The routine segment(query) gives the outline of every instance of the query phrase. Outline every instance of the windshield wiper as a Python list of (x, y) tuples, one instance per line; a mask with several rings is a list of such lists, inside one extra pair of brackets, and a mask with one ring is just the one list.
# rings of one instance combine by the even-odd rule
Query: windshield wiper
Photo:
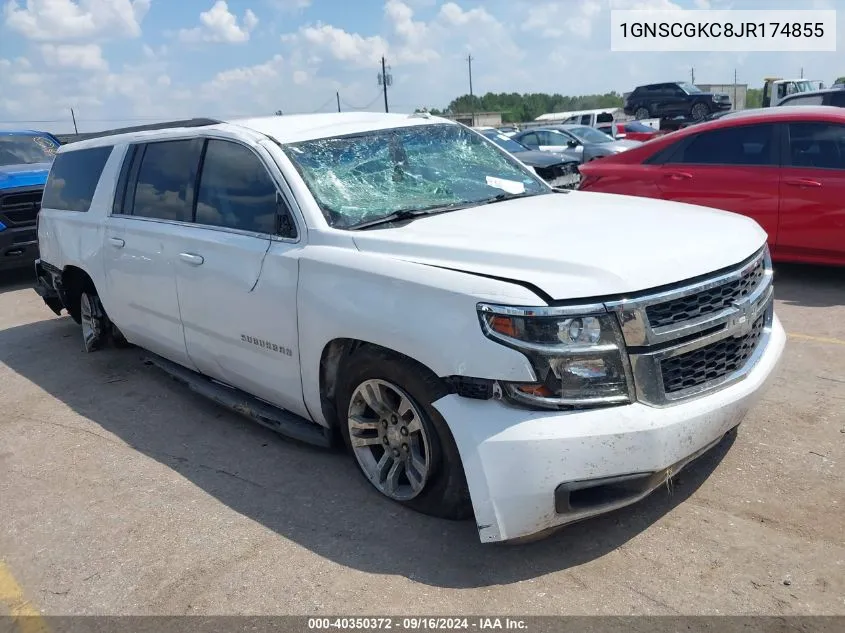
[(359, 230), (368, 228), (397, 221), (410, 220), (418, 218), (429, 213), (429, 211), (403, 209), (371, 220), (367, 220), (345, 227), (349, 230)]
[(538, 194), (525, 192), (517, 194), (505, 192), (485, 200), (479, 202), (479, 204), (490, 204), (513, 199), (533, 196)]

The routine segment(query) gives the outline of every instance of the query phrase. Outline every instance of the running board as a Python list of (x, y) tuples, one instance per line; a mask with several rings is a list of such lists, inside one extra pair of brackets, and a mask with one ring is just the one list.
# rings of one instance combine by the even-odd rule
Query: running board
[(150, 354), (144, 360), (162, 370), (175, 380), (187, 386), (190, 390), (287, 437), (313, 445), (327, 448), (332, 445), (332, 434), (330, 430), (287, 411), (265, 402), (240, 390), (218, 382), (196, 372), (158, 356)]

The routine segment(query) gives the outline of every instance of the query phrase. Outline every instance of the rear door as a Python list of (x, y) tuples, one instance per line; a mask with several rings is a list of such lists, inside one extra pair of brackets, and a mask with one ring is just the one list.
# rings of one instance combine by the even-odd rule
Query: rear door
[(757, 221), (767, 233), (772, 247), (777, 241), (778, 234), (779, 188), (779, 145), (776, 140), (776, 127), (772, 124), (763, 123), (748, 125), (738, 125), (701, 132), (678, 143), (674, 151), (664, 155), (656, 183), (664, 199), (706, 206), (746, 215)]
[(784, 157), (780, 183), (780, 220), (776, 252), (780, 256), (822, 262), (845, 262), (845, 125), (820, 121), (816, 122), (796, 122), (784, 124)]
[(118, 183), (113, 209), (105, 224), (104, 266), (110, 304), (106, 308), (124, 334), (130, 341), (182, 365), (194, 368), (187, 354), (176, 286), (175, 267), (178, 234), (190, 225), (194, 186), (202, 144), (199, 139), (157, 141), (130, 146)]
[[(180, 233), (175, 251), (174, 267), (188, 353), (200, 372), (301, 415), (308, 415), (303, 402), (299, 364), (296, 295), (298, 275), (299, 236), (285, 201), (289, 193), (278, 185), (283, 179), (268, 153), (259, 145), (251, 146), (233, 138), (209, 138), (204, 148), (195, 201), (194, 224)], [(277, 210), (284, 214), (277, 225)]]

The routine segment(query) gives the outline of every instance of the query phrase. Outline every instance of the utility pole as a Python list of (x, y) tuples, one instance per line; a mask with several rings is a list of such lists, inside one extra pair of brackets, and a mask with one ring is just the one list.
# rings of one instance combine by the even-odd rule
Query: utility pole
[(337, 106), (337, 110), (340, 114), (341, 111), (341, 108), (339, 96), (339, 91), (337, 92), (336, 93)]
[(804, 75), (803, 67), (801, 67), (800, 72), (800, 78), (803, 79)]
[(475, 126), (475, 107), (473, 91), (472, 76), (472, 63), (473, 59), (471, 55), (468, 55), (467, 60), (468, 64), (469, 84), (469, 91), (471, 108), (472, 122), (472, 126)]
[(74, 111), (72, 107), (71, 109), (70, 109), (74, 126), (75, 132), (75, 134), (78, 134), (78, 130)]
[(691, 79), (690, 83), (694, 85), (695, 85), (695, 78), (694, 67), (691, 67), (690, 72), (690, 79)]
[(733, 93), (734, 91), (733, 100), (733, 108), (737, 110), (737, 71), (735, 68), (734, 73), (734, 84), (733, 89), (734, 87)]
[(392, 84), (392, 75), (387, 72), (389, 67), (386, 64), (384, 56), (381, 57), (381, 66), (382, 70), (378, 77), (378, 82), (383, 88), (384, 101), (385, 113), (389, 112), (388, 104), (387, 87)]

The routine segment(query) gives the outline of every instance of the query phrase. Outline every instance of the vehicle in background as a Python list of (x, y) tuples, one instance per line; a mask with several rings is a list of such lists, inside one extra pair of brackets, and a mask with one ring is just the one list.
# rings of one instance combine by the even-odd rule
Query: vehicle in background
[(765, 78), (764, 82), (762, 98), (762, 107), (778, 106), (782, 100), (792, 95), (816, 92), (824, 88), (824, 83), (819, 80), (801, 79)]
[(637, 119), (646, 119), (654, 116), (662, 119), (678, 117), (685, 117), (697, 121), (703, 120), (713, 112), (731, 109), (732, 105), (730, 97), (727, 93), (712, 93), (704, 92), (689, 82), (668, 82), (639, 86), (626, 97), (623, 109), (625, 114), (633, 116)]
[(32, 266), (38, 255), (36, 226), (43, 190), (51, 163), (60, 144), (51, 134), (35, 131), (0, 131), (0, 270)]
[(644, 124), (639, 120), (601, 124), (596, 126), (596, 129), (618, 140), (625, 139), (644, 142), (667, 133)]
[(546, 127), (556, 125), (580, 125), (584, 126), (595, 127), (600, 124), (612, 122), (617, 118), (620, 108), (603, 108), (587, 110), (558, 112), (546, 113), (535, 118), (532, 123), (532, 127)]
[(777, 104), (778, 107), (785, 106), (793, 106), (822, 105), (838, 107), (845, 107), (845, 89), (836, 89), (834, 88), (799, 94), (794, 94), (786, 97)]
[(632, 195), (702, 205), (745, 215), (755, 220), (768, 233), (768, 243), (775, 260), (845, 266), (845, 110), (828, 106), (769, 108), (736, 112), (715, 121), (701, 123), (622, 154), (580, 168), (582, 179), (579, 189), (584, 191)]
[(582, 164), (599, 158), (623, 152), (642, 143), (625, 139), (616, 140), (604, 133), (592, 127), (579, 125), (561, 125), (538, 128), (532, 128), (515, 135), (513, 139), (531, 149), (559, 153), (576, 152)]
[[(39, 292), (53, 311), (66, 310), (81, 326), (83, 350), (93, 351), (112, 341), (146, 348), (150, 360), (199, 392), (286, 435), (324, 447), (342, 441), (366, 481), (385, 498), (420, 512), (449, 519), (474, 519), (482, 543), (526, 538), (640, 501), (736, 429), (775, 373), (787, 336), (774, 311), (772, 270), (762, 229), (746, 217), (676, 204), (556, 190), (509, 154), (458, 122), (422, 114), (357, 113), (265, 117), (227, 122), (208, 120), (67, 144), (59, 149), (46, 186), (38, 233), (41, 258), (35, 265)], [(305, 494), (327, 503), (319, 476)], [(303, 468), (324, 461), (303, 453)]]
[(562, 154), (532, 150), (500, 132), (494, 128), (474, 128), (484, 136), (531, 168), (550, 185), (557, 188), (576, 188), (580, 181), (580, 175), (578, 171), (579, 157)]
[(498, 131), (507, 136), (512, 136), (520, 131), (520, 127), (513, 125), (506, 125), (498, 128), (497, 127)]

